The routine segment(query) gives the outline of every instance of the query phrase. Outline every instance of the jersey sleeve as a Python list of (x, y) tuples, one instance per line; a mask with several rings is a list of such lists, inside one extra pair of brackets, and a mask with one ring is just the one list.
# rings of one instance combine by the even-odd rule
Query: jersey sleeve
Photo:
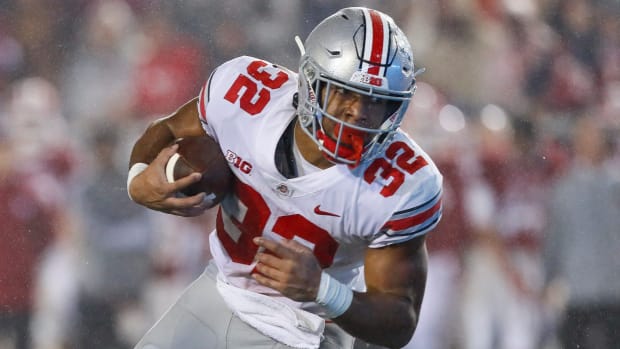
[(202, 126), (206, 133), (210, 136), (217, 140), (216, 136), (215, 131), (208, 121), (206, 109), (208, 103), (210, 98), (210, 88), (213, 77), (217, 69), (215, 69), (211, 74), (206, 82), (203, 86), (200, 91), (199, 96), (197, 103), (197, 107), (199, 114), (199, 118)]
[(423, 180), (414, 186), (403, 196), (391, 215), (374, 237), (369, 246), (371, 248), (378, 248), (393, 244), (404, 242), (427, 233), (433, 229), (439, 222), (442, 214), (442, 177), (438, 170), (433, 165), (424, 176)]
[(198, 100), (198, 104), (199, 118), (205, 132), (218, 141), (218, 131), (221, 126), (225, 124), (227, 119), (233, 116), (237, 109), (233, 104), (224, 102), (224, 95), (229, 88), (236, 77), (244, 73), (246, 68), (255, 58), (247, 56), (240, 56), (224, 63), (214, 69), (205, 84), (201, 88)]

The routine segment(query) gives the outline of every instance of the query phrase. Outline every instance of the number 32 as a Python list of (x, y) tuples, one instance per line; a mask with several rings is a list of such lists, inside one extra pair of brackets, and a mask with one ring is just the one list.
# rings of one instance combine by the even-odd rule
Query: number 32
[[(248, 265), (252, 263), (259, 247), (253, 243), (252, 238), (262, 235), (272, 213), (262, 196), (250, 186), (236, 180), (234, 195), (226, 200), (234, 200), (232, 205), (228, 206), (231, 212), (226, 212), (220, 207), (217, 218), (216, 228), (218, 238), (234, 262)], [(329, 267), (332, 263), (339, 245), (337, 241), (333, 239), (327, 231), (316, 225), (300, 214), (294, 214), (278, 217), (270, 231), (284, 238), (300, 240), (305, 245), (311, 248), (318, 261), (323, 268)]]
[[(270, 90), (280, 88), (289, 79), (289, 75), (278, 67), (275, 74), (268, 72), (269, 68), (266, 62), (260, 60), (256, 60), (249, 64), (246, 70), (250, 77), (240, 73), (224, 96), (226, 100), (234, 104), (239, 100), (239, 104), (242, 110), (252, 115), (260, 113), (269, 102), (271, 98)], [(261, 82), (264, 87), (259, 89), (257, 82)], [(242, 89), (245, 89), (242, 94)]]

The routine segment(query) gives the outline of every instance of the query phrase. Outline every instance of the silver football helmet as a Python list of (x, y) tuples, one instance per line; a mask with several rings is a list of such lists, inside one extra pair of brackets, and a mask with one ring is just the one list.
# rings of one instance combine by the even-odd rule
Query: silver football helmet
[[(352, 7), (343, 9), (325, 19), (313, 29), (303, 45), (298, 41), (302, 55), (300, 63), (299, 78), (298, 115), (304, 130), (316, 143), (327, 159), (334, 163), (340, 163), (355, 167), (365, 160), (374, 157), (400, 125), (411, 98), (415, 90), (415, 76), (412, 50), (406, 37), (389, 16), (376, 10), (359, 7)], [(380, 127), (366, 127), (362, 125), (346, 122), (327, 112), (331, 92), (335, 89), (367, 97), (366, 100), (385, 102), (389, 106), (381, 117)], [(326, 131), (324, 123), (329, 123), (335, 126)]]

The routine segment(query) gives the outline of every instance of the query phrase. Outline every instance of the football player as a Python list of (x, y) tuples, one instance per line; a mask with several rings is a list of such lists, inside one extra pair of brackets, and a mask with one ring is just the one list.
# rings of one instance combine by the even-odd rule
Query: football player
[(130, 160), (128, 191), (134, 201), (152, 209), (184, 216), (198, 215), (210, 206), (204, 203), (205, 193), (179, 198), (176, 192), (200, 179), (198, 172), (168, 184), (163, 169), (176, 148), (167, 146), (176, 138), (208, 134), (217, 141), (236, 178), (234, 188), (219, 206), (216, 229), (210, 234), (210, 247), (213, 258), (201, 275), (137, 345), (137, 349), (206, 348), (352, 348), (354, 336), (381, 346), (397, 348), (407, 344), (416, 327), (426, 279), (426, 259), (425, 235), (436, 226), (441, 216), (442, 177), (427, 154), (399, 127), (415, 88), (415, 72), (411, 48), (406, 38), (390, 17), (378, 11), (360, 7), (343, 9), (321, 22), (300, 47), (302, 54), (298, 73), (254, 57), (243, 56), (230, 60), (214, 70), (197, 97), (169, 116), (152, 123), (135, 143)]

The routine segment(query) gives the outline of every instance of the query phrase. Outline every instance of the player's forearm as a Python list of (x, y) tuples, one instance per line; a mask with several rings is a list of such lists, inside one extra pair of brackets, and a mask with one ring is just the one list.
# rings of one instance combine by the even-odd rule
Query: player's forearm
[(418, 317), (417, 312), (412, 309), (411, 301), (402, 297), (383, 294), (363, 293), (355, 293), (353, 300), (349, 308), (345, 313), (338, 317), (332, 320), (350, 334), (367, 342), (380, 345), (391, 348), (400, 348), (407, 344), (413, 334), (417, 325)]
[(140, 138), (136, 142), (133, 148), (130, 158), (130, 167), (136, 163), (150, 163), (159, 153), (164, 148), (169, 145), (176, 139), (182, 137), (202, 135), (204, 133), (199, 120), (197, 108), (197, 98), (193, 98), (169, 116), (157, 120), (151, 123)]
[(160, 119), (151, 123), (139, 139), (135, 143), (131, 153), (129, 167), (136, 163), (150, 163), (164, 147), (168, 146), (175, 140), (175, 136), (166, 124), (165, 119)]
[(340, 326), (351, 334), (368, 342), (392, 348), (399, 348), (407, 344), (414, 332), (417, 325), (426, 282), (427, 270), (427, 256), (424, 235), (403, 243), (392, 245), (382, 248), (370, 249), (366, 251), (364, 272), (367, 289), (367, 293), (355, 293), (348, 309), (340, 316), (334, 319)]

